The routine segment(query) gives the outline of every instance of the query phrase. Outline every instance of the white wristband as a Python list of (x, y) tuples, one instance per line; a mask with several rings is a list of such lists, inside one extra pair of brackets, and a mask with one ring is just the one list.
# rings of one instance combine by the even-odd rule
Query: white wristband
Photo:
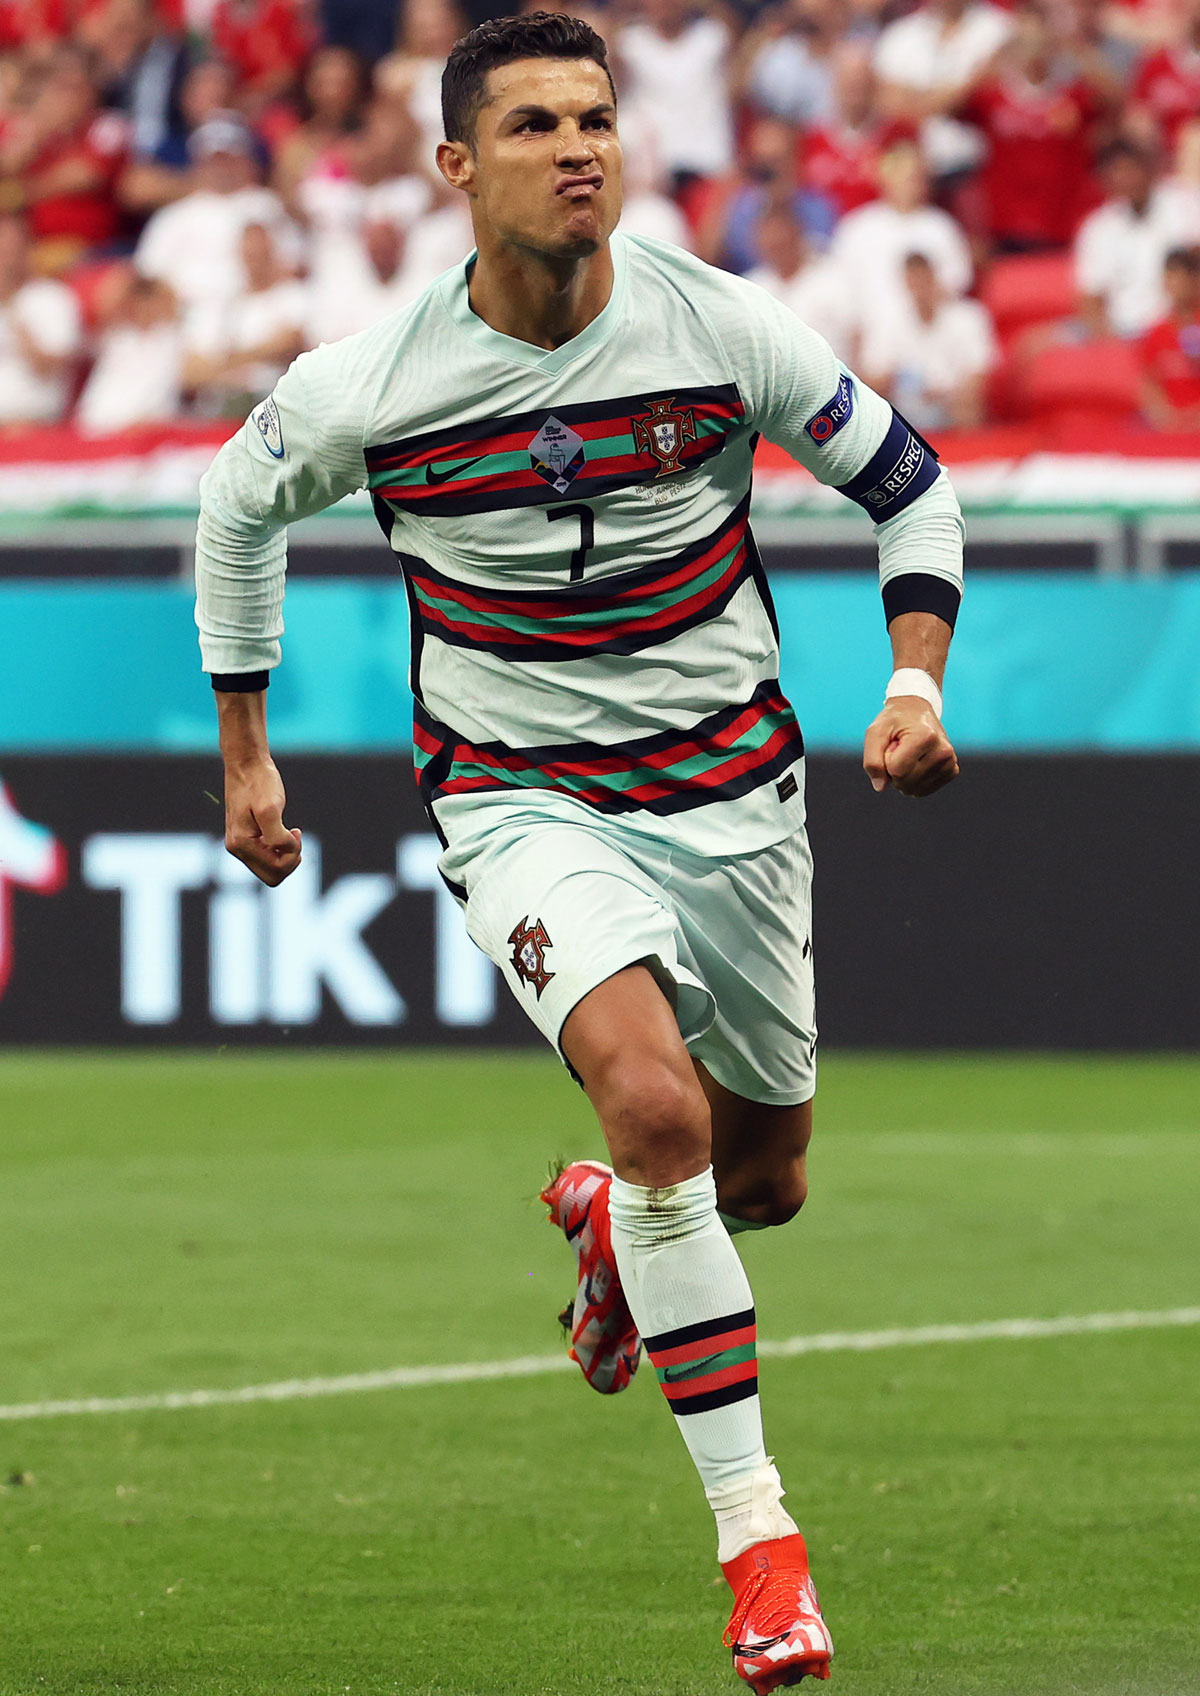
[(915, 696), (926, 700), (933, 708), (936, 716), (941, 720), (943, 707), (942, 694), (933, 679), (925, 670), (913, 667), (906, 667), (895, 670), (885, 690), (885, 701), (898, 696)]

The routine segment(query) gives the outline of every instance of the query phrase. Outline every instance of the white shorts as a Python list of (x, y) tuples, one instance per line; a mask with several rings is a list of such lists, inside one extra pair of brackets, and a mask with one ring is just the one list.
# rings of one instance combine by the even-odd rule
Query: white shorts
[(473, 833), (473, 851), (449, 850), (442, 866), (469, 890), (465, 916), (472, 940), (493, 960), (534, 1023), (561, 1054), (561, 1030), (569, 1014), (588, 992), (627, 965), (646, 963), (673, 1004), (684, 1043), (720, 1083), (743, 1098), (778, 1106), (802, 1103), (814, 1095), (816, 1032), (811, 927), (811, 859), (805, 831), (744, 856), (710, 859), (605, 818), (573, 820), (556, 811), (540, 816), (527, 803), (501, 808), (493, 801), (487, 809), (487, 828)]

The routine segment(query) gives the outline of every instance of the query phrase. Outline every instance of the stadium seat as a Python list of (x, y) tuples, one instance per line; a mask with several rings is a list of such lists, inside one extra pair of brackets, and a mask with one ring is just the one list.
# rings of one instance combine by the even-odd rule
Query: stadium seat
[(1086, 413), (1098, 418), (1126, 419), (1136, 415), (1139, 407), (1139, 372), (1134, 348), (1128, 343), (1113, 338), (1082, 343), (1051, 346), (1037, 353), (1031, 360), (1025, 374), (1024, 390), (1030, 414), (1033, 418)]
[(1035, 324), (1052, 322), (1071, 315), (1074, 309), (1076, 294), (1071, 255), (1066, 253), (1009, 256), (996, 259), (987, 272), (980, 291), (980, 298), (991, 313), (1001, 339), (1007, 340), (1020, 330)]

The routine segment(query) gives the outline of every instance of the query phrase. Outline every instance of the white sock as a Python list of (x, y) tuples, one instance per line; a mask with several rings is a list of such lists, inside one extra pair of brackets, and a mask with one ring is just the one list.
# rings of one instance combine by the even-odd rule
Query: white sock
[[(742, 1263), (718, 1215), (712, 1168), (680, 1184), (660, 1189), (633, 1185), (613, 1176), (609, 1200), (612, 1242), (625, 1297), (717, 1517), (722, 1547), (735, 1545), (750, 1524), (787, 1524), (784, 1530), (769, 1530), (733, 1548), (735, 1553), (766, 1536), (787, 1535), (796, 1528), (777, 1503), (782, 1490), (764, 1449), (757, 1383), (756, 1334), (752, 1295)], [(765, 1506), (772, 1479), (777, 1490), (772, 1508)], [(770, 1479), (760, 1482), (765, 1467)]]
[(757, 1543), (796, 1534), (798, 1528), (782, 1505), (782, 1498), (785, 1493), (771, 1456), (755, 1472), (728, 1484), (705, 1490), (716, 1517), (718, 1533), (718, 1561), (725, 1564)]

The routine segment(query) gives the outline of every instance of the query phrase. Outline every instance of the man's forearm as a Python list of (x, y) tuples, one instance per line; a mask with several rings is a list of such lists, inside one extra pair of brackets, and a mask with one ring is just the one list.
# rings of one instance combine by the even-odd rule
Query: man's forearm
[(952, 633), (950, 626), (938, 615), (922, 612), (908, 612), (894, 618), (889, 627), (894, 669), (916, 668), (927, 672), (941, 690)]
[(217, 705), (220, 748), (227, 770), (239, 771), (270, 761), (266, 719), (266, 691), (244, 692), (230, 692), (215, 690), (214, 697)]

